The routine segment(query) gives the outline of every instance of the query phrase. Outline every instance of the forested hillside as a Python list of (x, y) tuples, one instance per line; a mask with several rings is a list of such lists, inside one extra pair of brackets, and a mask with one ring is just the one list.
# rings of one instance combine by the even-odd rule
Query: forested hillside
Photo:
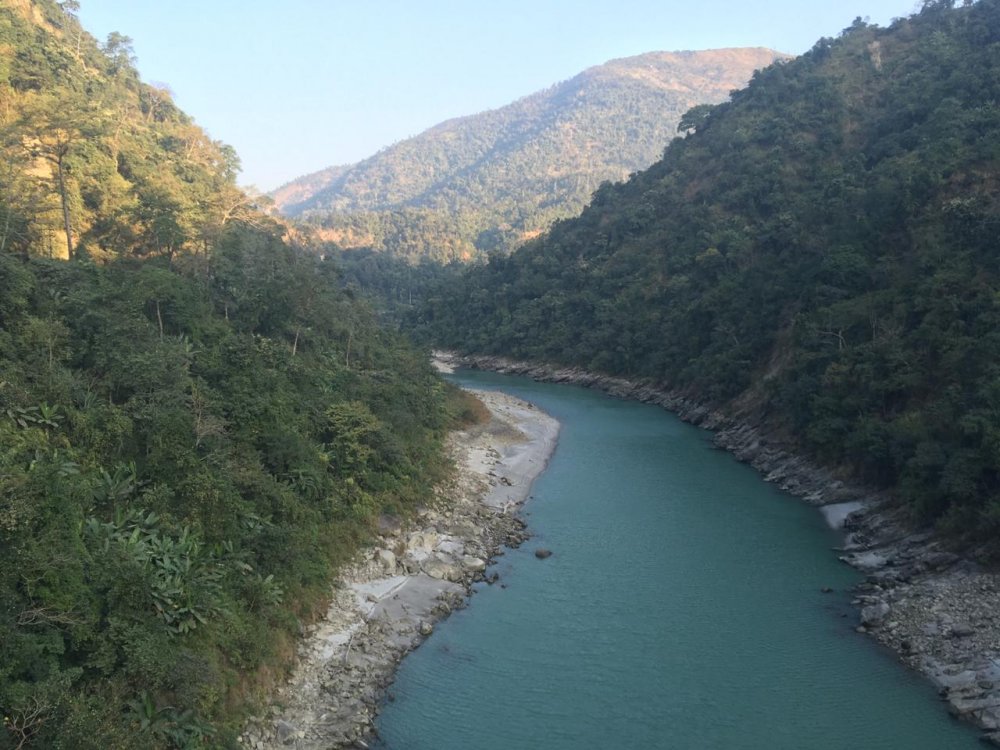
[(82, 30), (71, 11), (74, 3), (38, 2), (4, 0), (0, 5), (0, 126), (2, 157), (0, 169), (0, 251), (24, 253), (28, 251), (65, 258), (79, 251), (101, 258), (125, 252), (170, 255), (182, 250), (201, 251), (211, 244), (230, 221), (248, 215), (248, 199), (233, 183), (240, 162), (231, 148), (212, 140), (172, 103), (169, 91), (141, 83), (134, 67), (130, 39), (115, 32), (100, 46)]
[(508, 250), (548, 227), (555, 219), (576, 215), (602, 180), (620, 180), (655, 161), (676, 131), (680, 116), (694, 104), (723, 101), (732, 89), (743, 87), (754, 70), (770, 64), (779, 54), (765, 49), (729, 49), (694, 52), (657, 52), (609, 62), (500, 109), (445, 122), (413, 138), (401, 142), (356, 165), (335, 167), (297, 180), (273, 192), (277, 205), (288, 215), (302, 217), (341, 247), (371, 247), (413, 259), (425, 257), (441, 261), (471, 258), (492, 250)]
[(822, 39), (803, 57), (759, 71), (747, 88), (715, 108), (694, 108), (684, 121), (694, 132), (671, 143), (662, 161), (621, 185), (604, 185), (580, 218), (558, 223), (550, 233), (509, 257), (496, 257), (441, 290), (424, 309), (420, 325), (445, 347), (562, 363), (654, 381), (744, 413), (751, 410), (783, 428), (808, 453), (895, 492), (917, 518), (979, 539), (1000, 540), (1000, 33), (1000, 0), (981, 0), (958, 7), (950, 0), (927, 0), (919, 13), (882, 30), (858, 20), (837, 39)]
[(281, 681), (301, 626), (323, 603), (334, 569), (370, 534), (380, 513), (406, 514), (447, 470), (439, 448), (450, 410), (447, 394), (422, 357), (394, 336), (380, 332), (368, 310), (341, 290), (334, 266), (286, 244), (283, 228), (256, 212), (233, 182), (237, 164), (231, 149), (212, 141), (170, 102), (168, 93), (139, 82), (125, 37), (115, 34), (100, 46), (79, 27), (70, 2), (4, 0), (0, 2), (0, 124), (4, 157), (0, 188), (0, 748), (231, 748), (246, 700)]

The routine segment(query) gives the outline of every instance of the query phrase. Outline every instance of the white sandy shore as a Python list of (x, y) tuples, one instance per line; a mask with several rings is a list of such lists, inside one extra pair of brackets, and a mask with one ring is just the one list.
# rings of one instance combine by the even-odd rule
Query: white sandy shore
[(434, 351), (432, 354), (431, 366), (438, 372), (442, 374), (451, 374), (455, 372), (454, 366), (448, 361), (451, 356), (448, 352)]
[(440, 506), (421, 511), (415, 529), (387, 531), (378, 547), (366, 551), (336, 584), (327, 616), (309, 630), (300, 647), (298, 666), (265, 715), (250, 722), (241, 738), (243, 746), (257, 750), (292, 747), (301, 750), (365, 747), (365, 738), (371, 735), (378, 704), (400, 659), (432, 632), (434, 622), (465, 602), (473, 581), (483, 579), (488, 563), (501, 546), (524, 539), (523, 526), (513, 515), (546, 465), (557, 441), (559, 423), (531, 404), (503, 393), (474, 391), (492, 414), (488, 423), (452, 433), (448, 443), (458, 469), (454, 483), (440, 491)]

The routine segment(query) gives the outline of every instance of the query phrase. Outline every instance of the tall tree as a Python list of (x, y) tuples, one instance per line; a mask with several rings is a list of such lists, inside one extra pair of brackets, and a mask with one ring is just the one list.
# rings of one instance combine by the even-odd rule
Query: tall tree
[(72, 204), (70, 162), (76, 148), (87, 139), (97, 138), (102, 134), (104, 118), (94, 102), (90, 101), (82, 91), (70, 88), (62, 90), (58, 94), (40, 93), (27, 97), (21, 111), (20, 130), (22, 134), (22, 144), (32, 158), (43, 160), (50, 165), (54, 189), (59, 197), (68, 258), (72, 258), (74, 254), (74, 226)]

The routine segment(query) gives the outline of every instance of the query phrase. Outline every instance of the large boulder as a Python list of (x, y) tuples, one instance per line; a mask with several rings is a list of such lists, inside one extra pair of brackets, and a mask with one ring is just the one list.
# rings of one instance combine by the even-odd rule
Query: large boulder
[(885, 621), (890, 611), (890, 606), (883, 600), (879, 599), (873, 603), (863, 608), (860, 616), (861, 624), (867, 628), (876, 628), (881, 626)]
[(375, 559), (381, 566), (384, 574), (391, 576), (396, 574), (397, 560), (395, 555), (392, 551), (384, 549), (378, 549), (375, 555)]
[(441, 540), (437, 533), (428, 531), (413, 532), (408, 536), (406, 546), (407, 550), (415, 552), (430, 551), (435, 550)]
[(919, 558), (919, 562), (923, 563), (927, 568), (937, 571), (945, 569), (960, 560), (959, 556), (953, 553), (946, 551), (933, 551), (925, 554)]
[(462, 558), (463, 567), (474, 573), (479, 573), (484, 572), (487, 566), (486, 561), (480, 558), (473, 556), (467, 555)]
[(464, 577), (462, 567), (452, 559), (441, 555), (436, 555), (423, 561), (421, 565), (423, 572), (432, 578), (454, 582), (460, 582)]
[(275, 723), (275, 729), (277, 736), (279, 742), (283, 744), (289, 744), (294, 741), (299, 730), (296, 726), (284, 720), (280, 719)]

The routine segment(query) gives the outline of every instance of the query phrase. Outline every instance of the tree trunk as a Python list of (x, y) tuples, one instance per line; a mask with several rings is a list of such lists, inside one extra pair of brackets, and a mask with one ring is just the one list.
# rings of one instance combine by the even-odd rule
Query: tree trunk
[(73, 260), (73, 244), (69, 205), (66, 190), (63, 161), (64, 156), (61, 152), (56, 159), (58, 179), (67, 245), (68, 256), (68, 260)]
[(2, 234), (0, 238), (0, 253), (3, 253), (6, 247), (9, 234), (11, 219), (11, 208), (9, 204), (6, 206), (5, 215), (4, 226)]
[(164, 335), (164, 328), (161, 313), (159, 300), (155, 300), (155, 307), (158, 324), (159, 332), (159, 337), (162, 342)]

